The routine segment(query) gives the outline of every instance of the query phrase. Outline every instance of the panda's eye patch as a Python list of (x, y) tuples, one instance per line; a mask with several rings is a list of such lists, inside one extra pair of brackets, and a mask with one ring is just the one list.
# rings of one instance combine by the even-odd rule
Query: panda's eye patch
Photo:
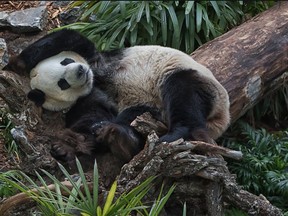
[(61, 90), (65, 90), (70, 88), (71, 87), (69, 83), (64, 79), (63, 78), (58, 81), (58, 86), (59, 86)]
[(72, 63), (76, 62), (74, 60), (69, 58), (65, 58), (64, 60), (59, 63), (64, 66), (65, 66), (71, 63)]

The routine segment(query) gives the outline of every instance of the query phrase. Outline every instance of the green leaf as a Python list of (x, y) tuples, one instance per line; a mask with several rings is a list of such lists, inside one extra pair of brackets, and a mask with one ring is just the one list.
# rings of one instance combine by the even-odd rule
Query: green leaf
[(137, 38), (138, 34), (137, 36), (138, 30), (137, 26), (136, 28), (134, 28), (130, 35), (130, 40), (131, 46), (137, 45), (136, 44)]
[(106, 200), (103, 210), (103, 216), (107, 215), (108, 211), (109, 213), (109, 208), (110, 208), (114, 198), (117, 187), (117, 181), (114, 181), (114, 182), (111, 187)]
[(209, 1), (212, 6), (218, 17), (221, 17), (221, 15), (218, 5), (219, 4), (215, 1)]
[(149, 211), (149, 216), (159, 215), (161, 211), (164, 207), (164, 206), (173, 192), (176, 186), (176, 185), (171, 186), (169, 190), (165, 196), (161, 198), (163, 190), (164, 185), (162, 185), (161, 190), (159, 194), (158, 198), (154, 204), (153, 205), (150, 212)]
[(149, 34), (151, 37), (153, 36), (154, 32), (151, 26), (152, 25), (150, 25), (146, 22), (145, 21), (141, 22), (141, 23), (145, 29)]
[(137, 13), (136, 23), (137, 22), (139, 22), (141, 20), (145, 6), (146, 6), (146, 2), (144, 1), (142, 1), (142, 2)]
[(166, 12), (163, 8), (161, 11), (161, 30), (162, 34), (163, 44), (164, 45), (166, 46), (167, 42), (167, 17)]
[(93, 13), (97, 8), (98, 7), (100, 6), (96, 3), (97, 4), (95, 4), (90, 8), (82, 14), (81, 19), (83, 20), (90, 16), (92, 13), (93, 15)]
[(187, 215), (187, 211), (186, 202), (184, 202), (183, 208), (183, 212), (182, 216), (186, 216)]
[(105, 47), (105, 49), (109, 49), (111, 46), (111, 45), (119, 35), (121, 31), (127, 27), (128, 23), (129, 22), (125, 22), (117, 28), (112, 35), (107, 41), (107, 43)]
[(98, 183), (99, 179), (98, 168), (96, 160), (95, 160), (94, 164), (93, 173), (93, 199), (94, 201), (93, 206), (97, 206), (98, 204), (98, 193), (99, 181)]
[(120, 11), (122, 19), (124, 19), (126, 16), (126, 12), (127, 14), (126, 9), (126, 1), (119, 1), (120, 9)]
[(194, 5), (195, 1), (188, 1), (186, 6), (185, 9), (185, 15), (188, 15), (191, 11)]
[(102, 210), (100, 206), (98, 206), (96, 212), (97, 212), (97, 216), (102, 216), (103, 214), (102, 215)]
[(201, 29), (202, 21), (202, 12), (204, 8), (203, 8), (201, 4), (197, 3), (196, 4), (196, 30), (197, 34)]
[(173, 25), (173, 36), (172, 47), (177, 48), (179, 48), (180, 34), (180, 29), (178, 20), (174, 9), (172, 5), (168, 5), (168, 11), (170, 15), (171, 21)]
[(98, 12), (99, 13), (101, 14), (105, 12), (110, 4), (112, 2), (110, 1), (99, 1), (100, 5)]
[(147, 23), (149, 23), (149, 25), (151, 20), (150, 13), (150, 3), (149, 2), (145, 2), (146, 6), (145, 4), (145, 10)]

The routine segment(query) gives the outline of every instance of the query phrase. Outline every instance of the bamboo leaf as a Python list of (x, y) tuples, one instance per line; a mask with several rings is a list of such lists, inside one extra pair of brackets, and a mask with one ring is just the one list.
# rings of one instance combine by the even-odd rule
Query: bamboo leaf
[(214, 1), (209, 1), (213, 8), (218, 17), (221, 17), (220, 12), (218, 5), (218, 2)]
[(166, 12), (163, 8), (161, 11), (161, 29), (162, 35), (163, 43), (166, 47), (167, 41), (167, 17)]
[(179, 47), (180, 35), (180, 29), (178, 20), (174, 9), (172, 5), (168, 5), (168, 11), (170, 15), (171, 21), (173, 25), (173, 36), (172, 47), (177, 48)]
[(196, 4), (196, 30), (198, 33), (201, 29), (202, 21), (202, 14), (203, 8), (201, 4), (197, 3)]
[(128, 29), (126, 28), (119, 43), (118, 48), (120, 48), (124, 46), (125, 41), (127, 37), (128, 31)]
[(139, 22), (141, 20), (142, 16), (146, 3), (147, 2), (143, 1), (142, 2), (139, 8), (137, 15), (136, 22)]
[(195, 1), (188, 1), (186, 6), (185, 9), (185, 15), (188, 15), (191, 11), (194, 5)]
[(150, 3), (149, 2), (145, 2), (146, 6), (145, 4), (145, 10), (147, 23), (149, 23), (149, 25), (151, 20), (150, 13)]
[(137, 38), (137, 34), (138, 30), (137, 27), (135, 28), (134, 29), (131, 33), (130, 36), (130, 40), (131, 46), (137, 45), (136, 44)]
[(107, 41), (105, 48), (105, 49), (109, 49), (111, 45), (115, 40), (117, 38), (121, 31), (127, 27), (128, 22), (126, 22), (124, 23), (117, 28), (112, 35)]
[(105, 12), (110, 4), (112, 2), (110, 1), (99, 1), (100, 5), (98, 12), (99, 13), (101, 14)]
[(119, 1), (120, 9), (121, 17), (124, 19), (126, 16), (126, 1)]
[(86, 12), (82, 14), (81, 19), (82, 20), (83, 20), (90, 16), (99, 6), (96, 2), (95, 4), (86, 11), (84, 11)]

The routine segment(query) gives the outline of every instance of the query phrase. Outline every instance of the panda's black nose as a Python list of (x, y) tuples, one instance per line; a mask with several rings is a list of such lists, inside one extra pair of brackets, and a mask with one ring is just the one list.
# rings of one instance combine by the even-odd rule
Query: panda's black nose
[(81, 65), (79, 65), (77, 73), (77, 77), (79, 78), (82, 77), (83, 74), (85, 74), (85, 70), (83, 66)]

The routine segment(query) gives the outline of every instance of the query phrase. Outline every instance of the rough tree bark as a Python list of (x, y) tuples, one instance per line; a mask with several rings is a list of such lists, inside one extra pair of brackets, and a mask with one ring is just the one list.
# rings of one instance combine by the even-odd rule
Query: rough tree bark
[(218, 80), (223, 84), (229, 93), (231, 106), (230, 110), (233, 122), (237, 119), (269, 93), (283, 84), (287, 83), (288, 77), (287, 67), (288, 63), (288, 2), (282, 1), (270, 9), (251, 19), (221, 36), (205, 44), (192, 53), (192, 57), (198, 62), (203, 64), (213, 71)]
[[(229, 173), (225, 161), (222, 156), (237, 159), (241, 158), (241, 153), (218, 146), (200, 142), (185, 142), (181, 140), (156, 146), (157, 135), (166, 130), (164, 125), (151, 119), (147, 114), (136, 119), (132, 124), (135, 128), (148, 136), (145, 148), (127, 164), (121, 167), (112, 154), (96, 155), (100, 176), (100, 182), (102, 190), (107, 190), (116, 177), (118, 181), (118, 191), (121, 192), (129, 190), (142, 182), (151, 175), (159, 175), (160, 179), (165, 180), (168, 186), (175, 182), (177, 186), (167, 210), (172, 215), (181, 215), (177, 212), (171, 213), (171, 209), (180, 209), (182, 204), (185, 200), (191, 212), (187, 215), (222, 215), (224, 201), (244, 210), (251, 215), (281, 215), (280, 210), (271, 205), (264, 197), (255, 195), (243, 190), (236, 184), (234, 176)], [(288, 2), (280, 2), (279, 4), (210, 42), (202, 46), (192, 54), (194, 59), (210, 68), (229, 92), (231, 104), (231, 114), (233, 122), (266, 95), (287, 81), (288, 61)], [(12, 73), (0, 71), (0, 97), (4, 99), (12, 113), (11, 118), (15, 126), (12, 133), (24, 154), (20, 167), (28, 174), (36, 169), (43, 168), (57, 175), (58, 170), (56, 163), (49, 154), (49, 144), (57, 139), (55, 133), (63, 128), (63, 113), (54, 113), (37, 109), (25, 98), (29, 88), (28, 78)], [(17, 206), (16, 200), (24, 195), (19, 195), (13, 200), (4, 201), (0, 207), (0, 215), (7, 215), (11, 208)], [(157, 195), (157, 186), (154, 191)]]

